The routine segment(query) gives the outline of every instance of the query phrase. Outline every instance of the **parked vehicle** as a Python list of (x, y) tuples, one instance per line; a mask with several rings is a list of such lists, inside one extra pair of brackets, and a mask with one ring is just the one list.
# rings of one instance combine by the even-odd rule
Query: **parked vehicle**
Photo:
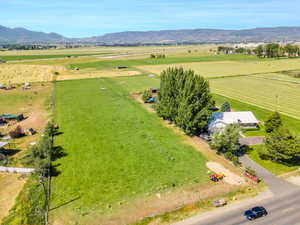
[(268, 213), (266, 209), (264, 207), (260, 206), (257, 206), (244, 212), (244, 216), (249, 220), (253, 220), (263, 216), (266, 216)]

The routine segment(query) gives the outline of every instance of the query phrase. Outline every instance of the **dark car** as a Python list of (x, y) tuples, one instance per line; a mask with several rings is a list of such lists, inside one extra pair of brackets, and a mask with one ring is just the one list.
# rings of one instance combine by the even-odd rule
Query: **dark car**
[(246, 211), (245, 210), (244, 216), (249, 220), (253, 220), (263, 216), (265, 216), (269, 213), (267, 211), (264, 207), (260, 206), (256, 206), (258, 207), (255, 207)]

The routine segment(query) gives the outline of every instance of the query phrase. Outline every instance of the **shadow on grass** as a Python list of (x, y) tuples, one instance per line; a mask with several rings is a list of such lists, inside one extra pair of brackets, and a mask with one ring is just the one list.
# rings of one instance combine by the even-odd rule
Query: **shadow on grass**
[(79, 196), (75, 198), (64, 203), (62, 203), (62, 204), (50, 209), (49, 211), (55, 210), (62, 207), (67, 205), (75, 201), (80, 199), (82, 197)]

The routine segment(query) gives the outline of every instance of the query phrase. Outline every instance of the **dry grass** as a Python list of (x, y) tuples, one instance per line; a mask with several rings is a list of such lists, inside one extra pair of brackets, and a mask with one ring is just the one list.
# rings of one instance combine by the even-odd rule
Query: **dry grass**
[(19, 179), (20, 175), (18, 174), (9, 174), (1, 173), (0, 176), (0, 183), (1, 187), (0, 192), (0, 224), (4, 217), (8, 216), (9, 211), (13, 206), (15, 202), (15, 200), (20, 191), (21, 191), (26, 180), (24, 179)]
[(54, 66), (37, 66), (33, 65), (13, 64), (2, 64), (4, 65), (0, 65), (0, 84), (6, 84), (10, 83), (14, 84), (28, 82), (45, 82), (52, 81), (54, 77), (53, 75), (54, 71), (61, 71), (66, 70), (62, 67)]
[(113, 77), (132, 76), (139, 75), (142, 73), (138, 71), (128, 70), (119, 70), (113, 69), (115, 70), (94, 70), (74, 71), (66, 71), (62, 72), (59, 76), (57, 76), (56, 80), (72, 80), (81, 79), (94, 78), (107, 77), (111, 78)]
[(243, 74), (247, 75), (257, 73), (261, 73), (276, 72), (286, 70), (294, 70), (300, 68), (300, 59), (281, 59), (283, 60), (261, 61), (230, 61), (208, 62), (189, 63), (175, 64), (159, 65), (139, 66), (136, 68), (143, 70), (151, 72), (156, 74), (160, 74), (163, 70), (169, 67), (178, 67), (182, 66), (186, 69), (191, 69), (203, 76), (208, 77), (228, 76), (233, 75), (243, 75)]

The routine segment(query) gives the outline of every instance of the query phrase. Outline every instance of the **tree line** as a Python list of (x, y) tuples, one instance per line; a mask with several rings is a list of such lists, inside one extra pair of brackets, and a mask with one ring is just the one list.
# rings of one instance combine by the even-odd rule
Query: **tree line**
[(158, 94), (156, 108), (158, 115), (165, 119), (175, 123), (179, 127), (188, 135), (193, 135), (198, 134), (206, 129), (208, 121), (211, 115), (211, 109), (214, 105), (214, 104), (210, 90), (208, 81), (201, 76), (196, 74), (190, 70), (185, 70), (182, 68), (170, 68), (162, 72), (160, 88)]
[(259, 57), (268, 58), (290, 57), (299, 57), (300, 55), (300, 49), (298, 45), (289, 44), (285, 45), (284, 46), (277, 43), (268, 43), (270, 44), (260, 45), (253, 49), (249, 48), (245, 48), (241, 47), (237, 48), (225, 46), (219, 46), (217, 51), (219, 52), (217, 53), (230, 54), (242, 54), (255, 55)]

